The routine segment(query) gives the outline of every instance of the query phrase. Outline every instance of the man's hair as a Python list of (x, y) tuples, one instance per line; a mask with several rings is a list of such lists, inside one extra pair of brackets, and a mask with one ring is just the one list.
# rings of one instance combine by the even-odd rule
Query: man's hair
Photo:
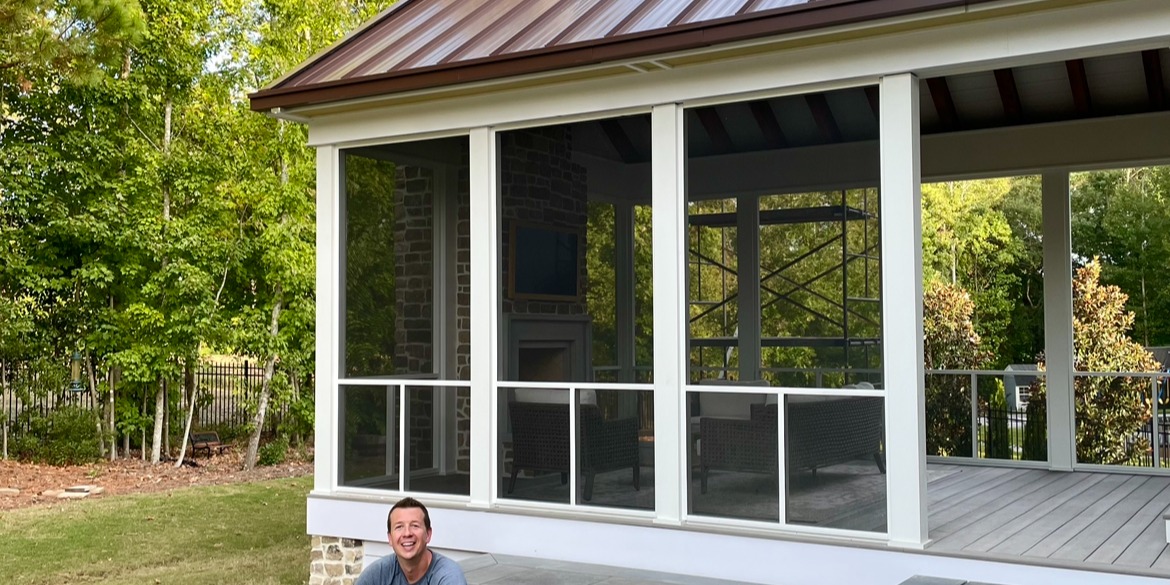
[(428, 509), (419, 501), (409, 496), (398, 501), (391, 509), (387, 517), (387, 532), (392, 532), (392, 525), (391, 516), (395, 510), (407, 508), (417, 508), (423, 511), (424, 525), (427, 530), (431, 530), (431, 522)]

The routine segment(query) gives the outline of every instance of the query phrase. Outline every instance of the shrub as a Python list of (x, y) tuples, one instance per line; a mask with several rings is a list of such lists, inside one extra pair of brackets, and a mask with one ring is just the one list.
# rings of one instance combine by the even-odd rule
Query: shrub
[(29, 417), (30, 432), (23, 436), (15, 442), (13, 453), (20, 459), (36, 461), (53, 465), (75, 465), (93, 462), (100, 458), (100, 448), (96, 413), (78, 406), (67, 406), (50, 412), (43, 416), (36, 414)]
[[(926, 369), (970, 369), (979, 367), (987, 360), (987, 352), (982, 349), (979, 335), (975, 332), (971, 318), (975, 307), (967, 293), (957, 286), (939, 282), (931, 282), (924, 293), (924, 359)], [(966, 376), (927, 376), (925, 387), (927, 453), (931, 455), (956, 456), (972, 456), (970, 397)]]
[(257, 459), (258, 466), (268, 466), (281, 464), (285, 461), (289, 447), (288, 437), (280, 436), (267, 443), (259, 448)]
[(1002, 380), (996, 378), (991, 380), (989, 386), (991, 387), (988, 398), (988, 421), (986, 439), (986, 457), (997, 459), (1012, 459), (1010, 434), (1008, 418), (1009, 414)]

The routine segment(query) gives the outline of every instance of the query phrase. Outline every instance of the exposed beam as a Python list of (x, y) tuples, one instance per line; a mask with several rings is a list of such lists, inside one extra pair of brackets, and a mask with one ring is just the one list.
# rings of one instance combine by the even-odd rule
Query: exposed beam
[(1146, 83), (1151, 109), (1158, 110), (1165, 110), (1167, 106), (1160, 55), (1157, 49), (1143, 51), (1142, 56)]
[(951, 131), (959, 129), (959, 120), (956, 108), (945, 77), (937, 77), (926, 80), (933, 104), (940, 121), (943, 131)]
[(623, 162), (628, 164), (631, 163), (644, 162), (641, 155), (618, 120), (614, 119), (607, 119), (599, 121), (603, 131)]
[(824, 93), (806, 94), (805, 99), (810, 109), (816, 123), (822, 135), (824, 142), (833, 143), (841, 142), (842, 138), (840, 131), (825, 97)]
[(1005, 116), (1012, 124), (1023, 122), (1023, 112), (1018, 90), (1012, 69), (995, 69), (994, 74)]
[(767, 101), (762, 100), (750, 102), (749, 106), (754, 118), (762, 133), (768, 149), (776, 149), (785, 148), (788, 144), (787, 140), (777, 119), (773, 110)]
[(1075, 106), (1077, 113), (1083, 116), (1090, 116), (1092, 113), (1092, 107), (1090, 90), (1083, 60), (1079, 59), (1066, 61), (1066, 68)]
[(879, 97), (880, 91), (877, 85), (872, 86), (867, 86), (864, 88), (865, 94), (875, 120), (880, 120), (880, 102)]
[(708, 136), (711, 141), (716, 154), (725, 154), (734, 151), (734, 144), (715, 107), (705, 107), (696, 109), (695, 111)]

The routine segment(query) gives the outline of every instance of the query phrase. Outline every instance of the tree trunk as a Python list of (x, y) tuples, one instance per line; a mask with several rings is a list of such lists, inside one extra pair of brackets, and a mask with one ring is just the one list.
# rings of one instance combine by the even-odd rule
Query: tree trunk
[(283, 295), (282, 286), (278, 283), (275, 293), (270, 328), (270, 340), (272, 349), (266, 362), (262, 386), (259, 397), (257, 411), (254, 421), (254, 428), (249, 439), (244, 465), (245, 471), (254, 468), (257, 460), (258, 447), (266, 416), (275, 364), (277, 357), (276, 342), (279, 331), (279, 317), (282, 310)]
[[(98, 385), (92, 355), (87, 353), (86, 358), (87, 373), (88, 377), (90, 390), (96, 402), (100, 405), (102, 402), (100, 394), (98, 391)], [(98, 416), (95, 421), (96, 429), (98, 433), (99, 441), (99, 453), (102, 458), (106, 458), (106, 446), (103, 422), (103, 417)]]
[(188, 403), (188, 408), (181, 445), (175, 466), (176, 468), (181, 467), (184, 459), (191, 431), (194, 411), (196, 402), (196, 394), (191, 373), (190, 360), (188, 360), (185, 370), (185, 376), (184, 393), (187, 397)]
[(112, 365), (107, 372), (107, 377), (109, 390), (104, 407), (105, 418), (110, 432), (109, 437), (109, 460), (114, 462), (117, 458), (117, 433), (115, 415), (115, 397), (114, 368)]
[(161, 375), (158, 379), (158, 386), (156, 391), (151, 454), (150, 460), (152, 464), (159, 464), (161, 457), (165, 403), (165, 382)]

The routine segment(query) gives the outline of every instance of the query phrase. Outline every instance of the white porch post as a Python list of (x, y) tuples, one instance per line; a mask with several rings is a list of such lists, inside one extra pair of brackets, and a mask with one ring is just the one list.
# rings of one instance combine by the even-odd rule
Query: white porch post
[(1073, 304), (1072, 286), (1071, 209), (1069, 190), (1069, 176), (1067, 171), (1047, 171), (1042, 176), (1043, 289), (1046, 371), (1048, 442), (1048, 459), (1050, 469), (1071, 471), (1075, 462), (1073, 392), (1073, 330), (1072, 326)]
[(883, 367), (886, 392), (885, 415), (885, 451), (887, 459), (887, 486), (888, 534), (891, 546), (922, 548), (928, 539), (926, 482), (922, 291), (921, 214), (919, 104), (918, 79), (912, 73), (883, 77), (880, 83), (881, 194)]
[(470, 237), (471, 303), (470, 312), (471, 364), (470, 507), (487, 508), (490, 503), (493, 483), (496, 479), (494, 471), (496, 426), (492, 387), (496, 373), (499, 350), (496, 344), (499, 299), (498, 276), (499, 221), (496, 194), (496, 151), (493, 134), (489, 128), (471, 129), (469, 140), (470, 212)]
[(739, 286), (738, 291), (738, 330), (739, 368), (740, 380), (760, 380), (761, 349), (760, 288), (759, 233), (759, 197), (754, 196), (741, 196), (737, 198), (737, 251), (738, 263), (737, 278)]
[(687, 341), (685, 263), (686, 206), (684, 192), (684, 168), (683, 109), (677, 104), (664, 104), (652, 110), (652, 207), (654, 306), (654, 418), (656, 442), (655, 457), (655, 488), (656, 523), (678, 525), (685, 511), (682, 493), (688, 483), (683, 400), (686, 380), (686, 345)]
[(337, 209), (343, 172), (338, 149), (331, 145), (317, 147), (316, 208), (316, 314), (315, 418), (318, 431), (314, 433), (314, 491), (330, 491), (336, 482), (335, 447), (343, 429), (336, 415), (339, 392), (336, 383), (337, 361), (342, 350), (343, 337), (338, 334), (337, 316), (341, 314), (337, 292), (339, 285), (338, 261), (341, 248), (337, 226), (339, 214)]

